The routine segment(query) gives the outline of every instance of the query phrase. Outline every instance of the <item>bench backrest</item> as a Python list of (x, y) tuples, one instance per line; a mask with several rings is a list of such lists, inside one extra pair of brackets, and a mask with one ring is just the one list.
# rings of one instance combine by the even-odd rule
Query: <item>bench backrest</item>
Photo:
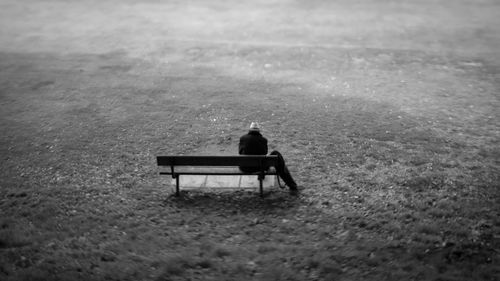
[(257, 167), (265, 167), (276, 166), (278, 161), (278, 157), (274, 155), (267, 156), (265, 155), (239, 155), (237, 156), (157, 156), (157, 162), (158, 166), (234, 166)]

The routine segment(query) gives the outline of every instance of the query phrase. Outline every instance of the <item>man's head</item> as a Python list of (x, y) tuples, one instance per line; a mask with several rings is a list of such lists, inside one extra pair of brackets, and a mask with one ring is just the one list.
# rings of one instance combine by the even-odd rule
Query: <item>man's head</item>
[(258, 123), (256, 122), (252, 122), (250, 126), (250, 129), (249, 130), (253, 132), (260, 132), (260, 127)]

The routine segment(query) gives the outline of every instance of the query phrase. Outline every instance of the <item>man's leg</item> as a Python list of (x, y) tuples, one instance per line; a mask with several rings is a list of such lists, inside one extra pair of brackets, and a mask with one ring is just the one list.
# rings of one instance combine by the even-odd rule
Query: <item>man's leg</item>
[(277, 151), (273, 151), (269, 154), (272, 155), (277, 155), (278, 157), (278, 165), (276, 166), (276, 170), (278, 174), (284, 181), (287, 186), (289, 186), (290, 190), (295, 190), (297, 189), (297, 185), (286, 166), (284, 159), (281, 154)]

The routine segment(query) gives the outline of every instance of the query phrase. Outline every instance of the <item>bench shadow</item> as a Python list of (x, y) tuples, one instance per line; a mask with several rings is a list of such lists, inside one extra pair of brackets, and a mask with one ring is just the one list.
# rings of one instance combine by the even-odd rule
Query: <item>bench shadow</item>
[(186, 209), (200, 211), (205, 214), (212, 213), (239, 214), (278, 214), (300, 206), (302, 200), (300, 195), (296, 196), (291, 195), (285, 190), (272, 190), (264, 192), (264, 197), (260, 197), (258, 192), (250, 191), (234, 191), (214, 192), (192, 191), (181, 191), (180, 196), (170, 195), (163, 202), (164, 206), (169, 206), (181, 209)]

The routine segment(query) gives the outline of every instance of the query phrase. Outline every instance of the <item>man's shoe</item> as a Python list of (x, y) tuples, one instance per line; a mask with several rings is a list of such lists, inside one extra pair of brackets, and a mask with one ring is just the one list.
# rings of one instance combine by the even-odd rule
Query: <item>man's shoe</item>
[(289, 193), (292, 195), (298, 195), (298, 188), (296, 183), (293, 183), (289, 185)]

